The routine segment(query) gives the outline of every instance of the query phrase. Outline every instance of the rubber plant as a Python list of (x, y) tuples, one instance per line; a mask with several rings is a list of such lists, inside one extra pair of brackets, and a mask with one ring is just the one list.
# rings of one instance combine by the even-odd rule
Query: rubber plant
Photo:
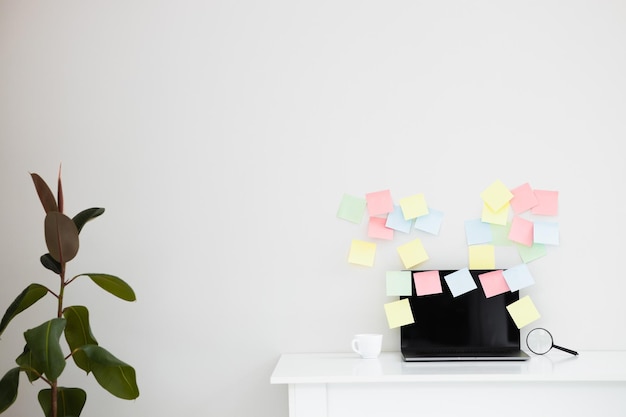
[[(109, 293), (125, 301), (135, 301), (135, 293), (129, 285), (118, 277), (103, 273), (85, 273), (68, 277), (66, 264), (76, 257), (79, 247), (79, 234), (87, 222), (103, 214), (104, 208), (90, 208), (82, 211), (72, 218), (65, 215), (63, 208), (63, 190), (61, 180), (61, 170), (58, 172), (57, 199), (44, 180), (37, 174), (31, 174), (36, 191), (45, 211), (44, 234), (48, 252), (39, 258), (45, 268), (58, 276), (58, 288), (56, 292), (44, 285), (36, 283), (29, 284), (9, 306), (0, 322), (0, 337), (14, 317), (48, 295), (56, 298), (56, 309), (51, 319), (24, 332), (25, 348), (16, 359), (17, 366), (9, 370), (0, 381), (0, 415), (16, 401), (18, 393), (20, 373), (24, 372), (31, 384), (42, 381), (44, 388), (38, 394), (38, 401), (46, 417), (79, 417), (86, 402), (87, 394), (82, 388), (70, 388), (59, 385), (59, 379), (69, 359), (88, 374), (93, 374), (99, 385), (116, 397), (124, 399), (136, 399), (139, 395), (134, 368), (120, 360), (98, 344), (92, 332), (87, 307), (79, 305), (64, 306), (64, 295), (69, 286), (79, 278), (89, 279)], [(62, 335), (66, 343), (61, 342)]]

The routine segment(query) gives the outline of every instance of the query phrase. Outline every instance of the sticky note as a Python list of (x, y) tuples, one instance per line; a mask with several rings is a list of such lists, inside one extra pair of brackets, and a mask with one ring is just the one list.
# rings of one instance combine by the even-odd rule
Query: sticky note
[(538, 200), (533, 190), (529, 184), (525, 183), (511, 190), (513, 197), (510, 202), (510, 204), (515, 214), (519, 214), (526, 211), (530, 210), (538, 204)]
[(535, 190), (534, 193), (538, 200), (538, 204), (532, 208), (531, 213), (537, 215), (555, 216), (558, 215), (558, 191), (540, 190)]
[(421, 216), (427, 215), (430, 212), (427, 205), (423, 194), (417, 194), (412, 196), (400, 199), (399, 203), (403, 213), (405, 219), (407, 220), (414, 219)]
[(519, 254), (521, 258), (524, 263), (528, 263), (547, 255), (547, 251), (545, 245), (539, 243), (535, 243), (529, 247), (522, 245), (516, 245)]
[(513, 195), (501, 181), (497, 180), (487, 188), (481, 193), (481, 197), (484, 202), (490, 207), (492, 211), (498, 211), (507, 203), (513, 198)]
[(366, 194), (367, 209), (370, 216), (376, 216), (386, 214), (393, 211), (393, 201), (389, 190), (384, 190), (382, 191), (374, 192)]
[(482, 221), (486, 223), (502, 225), (506, 225), (508, 221), (510, 204), (508, 202), (498, 210), (494, 211), (485, 203), (483, 203), (483, 208), (481, 218)]
[(440, 211), (429, 208), (428, 214), (415, 218), (414, 228), (428, 233), (434, 235), (438, 235), (444, 218), (444, 213)]
[(522, 244), (526, 246), (530, 246), (534, 243), (533, 228), (533, 222), (517, 216), (512, 219), (511, 226), (509, 233), (509, 239), (515, 242)]
[(490, 298), (497, 295), (510, 291), (510, 290), (503, 275), (503, 270), (497, 270), (481, 274), (478, 277), (482, 287), (484, 293), (486, 298)]
[(509, 246), (513, 245), (513, 241), (509, 240), (508, 236), (510, 232), (510, 222), (505, 225), (498, 225), (492, 224), (490, 225), (492, 237), (492, 243), (496, 246)]
[(414, 284), (415, 282), (416, 295), (421, 296), (434, 294), (438, 294), (443, 292), (442, 287), (439, 271), (425, 271), (421, 272), (414, 272), (413, 274)]
[(405, 220), (400, 206), (395, 206), (392, 212), (388, 214), (386, 223), (386, 227), (400, 232), (409, 233), (411, 230), (412, 224), (412, 220)]
[(425, 250), (421, 241), (419, 238), (416, 239), (398, 247), (397, 250), (400, 257), (406, 269), (410, 269), (415, 266), (429, 259), (428, 255)]
[(511, 304), (506, 307), (511, 317), (515, 323), (519, 330), (520, 329), (533, 322), (537, 320), (541, 317), (539, 313), (531, 299), (530, 296), (526, 296)]
[(393, 240), (393, 229), (387, 228), (386, 225), (386, 218), (374, 217), (370, 217), (368, 225), (368, 237), (389, 240)]
[(469, 257), (469, 269), (495, 269), (495, 246), (488, 244), (484, 244), (482, 245), (473, 245), (468, 247)]
[(444, 277), (445, 280), (453, 296), (456, 297), (473, 290), (477, 288), (476, 284), (468, 268), (464, 268), (449, 274)]
[(559, 245), (559, 227), (557, 222), (539, 221), (534, 221), (534, 243), (538, 243), (550, 245)]
[(373, 266), (375, 257), (376, 249), (376, 245), (375, 243), (358, 240), (354, 239), (356, 240), (352, 240), (348, 260), (349, 263), (370, 267)]
[(338, 218), (349, 221), (353, 223), (359, 224), (362, 220), (366, 207), (366, 200), (362, 198), (355, 197), (344, 193), (337, 214)]
[(486, 243), (490, 243), (492, 240), (492, 236), (490, 224), (482, 222), (480, 219), (475, 219), (473, 220), (466, 220), (464, 224), (465, 224), (465, 229), (467, 244), (469, 245), (473, 245)]
[(386, 296), (411, 296), (412, 292), (411, 271), (386, 271)]
[(384, 307), (388, 323), (390, 329), (399, 327), (405, 325), (411, 324), (415, 322), (408, 298), (405, 298), (400, 300), (384, 304)]
[(503, 271), (503, 275), (511, 291), (516, 291), (534, 284), (534, 279), (531, 274), (527, 264), (523, 263)]

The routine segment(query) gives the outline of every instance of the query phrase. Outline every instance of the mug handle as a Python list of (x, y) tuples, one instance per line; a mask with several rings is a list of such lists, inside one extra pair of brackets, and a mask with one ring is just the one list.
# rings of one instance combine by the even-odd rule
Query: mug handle
[(352, 347), (353, 351), (359, 354), (361, 354), (361, 353), (358, 348), (358, 341), (357, 339), (353, 339), (352, 342)]

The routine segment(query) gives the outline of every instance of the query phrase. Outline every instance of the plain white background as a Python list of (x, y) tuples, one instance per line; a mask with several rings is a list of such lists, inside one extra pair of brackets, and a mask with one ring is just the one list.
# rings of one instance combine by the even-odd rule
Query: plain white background
[[(399, 330), (388, 330), (382, 304), (394, 299), (385, 295), (384, 271), (403, 268), (395, 246), (420, 236), (430, 257), (421, 268), (462, 268), (468, 261), (463, 222), (481, 216), (480, 193), (497, 178), (511, 188), (528, 181), (534, 188), (559, 191), (560, 246), (549, 247), (547, 256), (528, 264), (537, 284), (521, 292), (531, 295), (543, 317), (535, 324), (550, 328), (559, 344), (578, 349), (626, 349), (623, 328), (624, 182), (623, 143), (626, 132), (626, 7), (623, 1), (249, 1), (78, 1), (0, 0), (0, 308), (3, 312), (18, 293), (33, 281), (56, 287), (55, 276), (42, 268), (38, 260), (45, 251), (42, 211), (28, 173), (37, 172), (53, 185), (62, 162), (67, 215), (95, 205), (108, 211), (82, 230), (80, 255), (69, 265), (70, 273), (103, 272), (119, 275), (136, 289), (137, 303), (119, 301), (83, 278), (68, 288), (67, 303), (89, 306), (94, 334), (102, 346), (136, 368), (141, 395), (137, 401), (117, 400), (69, 364), (60, 382), (88, 390), (85, 416), (205, 415), (274, 417), (287, 415), (287, 388), (268, 384), (270, 375), (281, 353), (349, 351), (353, 333), (383, 332), (385, 350), (399, 349)], [(351, 238), (366, 238), (366, 227), (335, 218), (342, 194), (358, 195), (389, 188), (395, 199), (423, 192), (430, 206), (446, 213), (439, 237), (416, 233), (380, 243), (373, 269), (346, 263)], [(22, 332), (50, 318), (55, 307), (49, 296), (14, 320), (0, 340), (0, 374), (9, 370), (23, 347)], [(45, 387), (22, 378), (19, 398), (5, 416), (37, 415), (36, 392)], [(506, 268), (521, 262), (514, 248), (497, 248), (497, 267)]]

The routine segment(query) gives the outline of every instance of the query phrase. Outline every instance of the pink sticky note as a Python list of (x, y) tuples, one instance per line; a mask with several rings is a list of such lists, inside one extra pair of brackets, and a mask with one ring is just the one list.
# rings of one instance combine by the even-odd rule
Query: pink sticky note
[(438, 271), (425, 271), (423, 272), (414, 272), (413, 274), (414, 284), (415, 282), (416, 294), (419, 296), (442, 293), (442, 288), (440, 276)]
[(393, 240), (393, 229), (387, 228), (386, 225), (386, 219), (377, 217), (370, 217), (368, 225), (368, 237), (389, 240)]
[(370, 216), (383, 215), (393, 211), (393, 201), (389, 190), (384, 190), (382, 191), (367, 193), (366, 196), (367, 208)]
[(532, 222), (517, 216), (512, 219), (511, 226), (508, 237), (511, 240), (526, 246), (532, 246), (534, 239), (534, 227)]
[(539, 190), (535, 190), (534, 192), (537, 198), (538, 202), (536, 206), (532, 208), (532, 214), (540, 215), (553, 216), (558, 215), (558, 191)]
[(481, 274), (478, 276), (486, 298), (488, 298), (510, 291), (510, 290), (504, 277), (502, 269)]
[(510, 202), (512, 208), (514, 213), (518, 214), (528, 210), (534, 207), (538, 204), (538, 200), (530, 185), (527, 182), (511, 190), (513, 197)]

